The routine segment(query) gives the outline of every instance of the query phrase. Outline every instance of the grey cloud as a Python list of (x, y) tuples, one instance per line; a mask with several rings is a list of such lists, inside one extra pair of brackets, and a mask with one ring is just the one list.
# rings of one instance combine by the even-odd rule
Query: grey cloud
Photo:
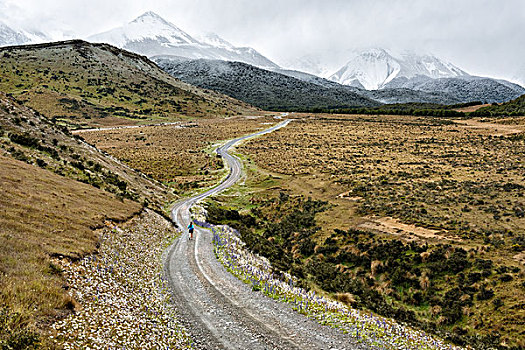
[(355, 0), (160, 0), (153, 1), (107, 0), (0, 0), (0, 10), (7, 17), (17, 17), (16, 21), (58, 32), (62, 28), (74, 30), (81, 37), (107, 30), (131, 20), (147, 10), (152, 10), (191, 34), (214, 32), (236, 45), (251, 46), (275, 61), (282, 62), (312, 53), (326, 51), (332, 52), (328, 56), (336, 61), (344, 61), (347, 51), (354, 48), (380, 46), (393, 49), (432, 52), (449, 60), (471, 73), (510, 78), (525, 59), (525, 1), (519, 0), (377, 0), (373, 1)]

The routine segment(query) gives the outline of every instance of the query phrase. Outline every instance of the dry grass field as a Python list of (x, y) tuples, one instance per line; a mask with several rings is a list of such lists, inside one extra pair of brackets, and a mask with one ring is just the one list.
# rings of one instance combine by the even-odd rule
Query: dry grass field
[(481, 105), (477, 105), (465, 107), (455, 109), (455, 111), (467, 113), (469, 112), (473, 112), (478, 110), (481, 108), (487, 107), (491, 105), (489, 104), (479, 104)]
[[(36, 333), (47, 330), (51, 322), (73, 310), (76, 304), (67, 294), (60, 268), (51, 262), (51, 257), (62, 256), (71, 259), (77, 259), (96, 250), (97, 237), (92, 229), (103, 226), (105, 220), (123, 221), (141, 211), (141, 205), (135, 202), (117, 199), (115, 195), (82, 183), (66, 178), (32, 165), (0, 155), (0, 274), (2, 282), (0, 286), (0, 307), (2, 327), (0, 331), (0, 340), (15, 348), (23, 348), (33, 342), (35, 336), (30, 330)], [(46, 337), (42, 337), (45, 346)]]
[(216, 143), (267, 128), (276, 121), (270, 117), (251, 118), (247, 117), (236, 117), (225, 119), (204, 119), (179, 125), (171, 125), (87, 132), (81, 133), (84, 139), (98, 148), (111, 154), (131, 167), (171, 186), (180, 193), (184, 193), (196, 189), (213, 185), (222, 174), (223, 167), (222, 160), (212, 152)]
[[(283, 222), (283, 228), (269, 228), (262, 234), (260, 223), (254, 230), (268, 239), (269, 245), (254, 244), (254, 248), (279, 260), (274, 249), (280, 249), (294, 258), (287, 263), (314, 288), (321, 288), (331, 293), (353, 293), (361, 305), (429, 329), (450, 331), (455, 342), (472, 342), (480, 334), (484, 343), (523, 347), (525, 314), (525, 163), (525, 123), (515, 123), (510, 126), (488, 120), (462, 122), (426, 117), (393, 116), (303, 115), (284, 129), (247, 142), (238, 150), (254, 163), (251, 175), (254, 180), (232, 190), (230, 194), (244, 195), (244, 199), (226, 194), (219, 200), (248, 216), (253, 215), (257, 222)], [(316, 217), (317, 229), (289, 234), (278, 233), (286, 228), (285, 215), (288, 211), (294, 221), (299, 214), (309, 212)], [(252, 221), (241, 216), (241, 227)], [(316, 205), (303, 201), (310, 196)]]
[[(522, 214), (525, 207), (523, 196), (525, 167), (523, 161), (525, 152), (522, 134), (508, 134), (502, 137), (499, 129), (490, 130), (491, 124), (485, 129), (470, 128), (470, 126), (426, 118), (388, 116), (384, 117), (364, 116), (360, 117), (322, 117), (318, 119), (296, 121), (282, 131), (251, 141), (239, 149), (244, 153), (248, 154), (263, 168), (275, 172), (293, 176), (289, 185), (298, 191), (301, 186), (305, 195), (315, 194), (326, 200), (345, 201), (365, 215), (393, 216), (407, 223), (442, 230), (443, 234), (467, 238), (490, 231), (522, 232), (525, 225), (525, 219)], [(524, 126), (513, 126), (514, 132), (525, 131)]]

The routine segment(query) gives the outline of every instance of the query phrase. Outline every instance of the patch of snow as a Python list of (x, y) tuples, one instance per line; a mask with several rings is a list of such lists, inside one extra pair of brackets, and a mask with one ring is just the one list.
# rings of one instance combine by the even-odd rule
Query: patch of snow
[(214, 33), (208, 33), (204, 35), (199, 37), (198, 38), (200, 42), (211, 46), (223, 48), (231, 50), (236, 48), (230, 43), (218, 35)]

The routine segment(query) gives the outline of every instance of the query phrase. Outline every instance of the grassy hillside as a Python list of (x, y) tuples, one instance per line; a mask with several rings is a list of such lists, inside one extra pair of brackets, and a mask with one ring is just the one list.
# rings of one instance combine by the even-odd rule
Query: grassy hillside
[[(0, 272), (2, 279), (0, 286), (0, 344), (3, 349), (21, 349), (38, 341), (40, 332), (45, 331), (52, 321), (70, 312), (76, 307), (76, 303), (67, 294), (61, 274), (61, 269), (52, 263), (51, 256), (65, 256), (74, 259), (94, 251), (96, 247), (97, 238), (92, 229), (103, 225), (105, 220), (123, 220), (140, 211), (141, 207), (138, 203), (126, 199), (120, 200), (111, 194), (88, 185), (55, 174), (39, 167), (0, 155), (0, 239)], [(40, 340), (47, 341), (45, 336)]]
[(81, 41), (68, 41), (54, 43), (0, 48), (0, 57), (2, 64), (0, 70), (0, 91), (9, 93), (28, 106), (49, 117), (75, 128), (80, 127), (120, 124), (136, 124), (147, 120), (170, 121), (184, 117), (221, 116), (255, 111), (253, 107), (220, 94), (196, 88), (171, 77), (146, 58), (105, 44), (92, 44)]
[(63, 176), (86, 183), (114, 194), (122, 198), (132, 199), (142, 203), (148, 202), (151, 207), (160, 211), (165, 203), (174, 200), (175, 196), (159, 183), (124, 165), (87, 144), (79, 137), (73, 137), (65, 127), (58, 126), (48, 119), (8, 97), (0, 92), (0, 152), (30, 164), (34, 164)]
[(60, 269), (52, 262), (51, 258), (62, 256), (73, 260), (95, 251), (98, 239), (93, 230), (104, 225), (106, 220), (122, 221), (138, 213), (145, 204), (161, 212), (166, 203), (177, 198), (159, 183), (133, 170), (85, 143), (79, 137), (74, 137), (63, 127), (58, 126), (38, 113), (20, 104), (0, 92), (0, 275), (2, 279), (0, 286), (0, 348), (22, 348), (40, 339), (47, 343), (47, 336), (39, 337), (40, 332), (45, 332), (52, 321), (63, 316), (76, 307), (76, 302), (68, 297)]
[(345, 87), (338, 88), (322, 86), (314, 83), (308, 82), (289, 76), (261, 69), (244, 63), (209, 60), (198, 60), (177, 62), (167, 59), (156, 60), (160, 67), (175, 77), (194, 85), (207, 89), (214, 90), (264, 109), (282, 111), (294, 111), (312, 108), (340, 108), (360, 106), (376, 106), (380, 103), (359, 95)]
[(482, 108), (470, 114), (476, 116), (525, 116), (525, 94), (516, 99), (508, 102), (497, 105), (493, 105)]

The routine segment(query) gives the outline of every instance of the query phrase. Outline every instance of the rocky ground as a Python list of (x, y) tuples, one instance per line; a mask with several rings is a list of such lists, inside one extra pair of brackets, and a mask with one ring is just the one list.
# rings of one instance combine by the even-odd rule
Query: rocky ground
[(178, 234), (172, 224), (161, 216), (149, 210), (145, 210), (140, 216), (125, 224), (114, 225), (108, 222), (100, 232), (100, 246), (97, 253), (74, 263), (63, 260), (55, 261), (63, 268), (71, 296), (77, 301), (76, 312), (54, 325), (53, 338), (66, 349), (138, 348), (143, 349), (156, 349), (191, 348), (191, 341), (183, 327), (178, 323), (176, 310), (170, 302), (166, 284), (161, 275), (162, 266), (160, 261), (162, 253), (168, 245)]

